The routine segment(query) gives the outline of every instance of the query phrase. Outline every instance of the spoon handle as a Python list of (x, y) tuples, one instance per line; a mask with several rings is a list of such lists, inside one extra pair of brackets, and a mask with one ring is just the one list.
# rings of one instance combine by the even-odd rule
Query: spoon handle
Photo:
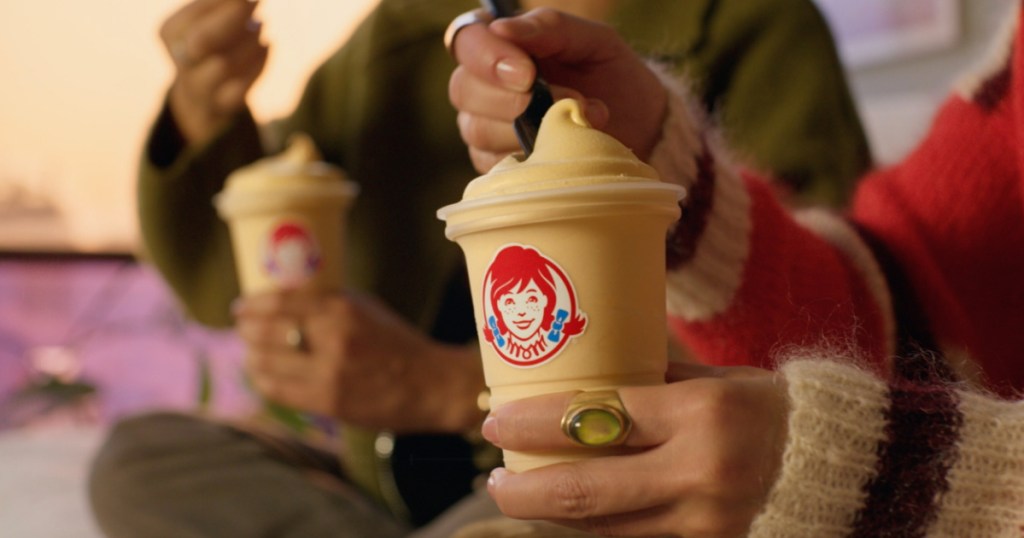
[[(519, 143), (528, 158), (533, 151), (542, 118), (554, 102), (548, 85), (538, 73), (531, 87), (531, 99), (525, 111), (514, 120), (514, 127)], [(519, 12), (519, 2), (515, 0), (481, 0), (481, 5), (497, 18), (512, 16)]]

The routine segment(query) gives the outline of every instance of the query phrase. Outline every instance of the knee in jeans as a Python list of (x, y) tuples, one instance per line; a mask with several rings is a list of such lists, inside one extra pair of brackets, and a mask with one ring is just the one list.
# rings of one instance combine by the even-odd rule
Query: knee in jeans
[(173, 477), (187, 469), (175, 469), (176, 466), (187, 465), (189, 452), (201, 451), (223, 440), (227, 433), (222, 429), (199, 418), (183, 414), (160, 412), (127, 418), (116, 424), (93, 459), (88, 481), (89, 497), (97, 517), (102, 520), (106, 513), (127, 509), (134, 502), (141, 502), (151, 490), (155, 480)]

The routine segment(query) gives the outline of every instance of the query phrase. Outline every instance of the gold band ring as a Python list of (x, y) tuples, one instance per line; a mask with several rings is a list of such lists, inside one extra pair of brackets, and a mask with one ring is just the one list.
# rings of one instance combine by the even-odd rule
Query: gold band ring
[(459, 15), (450, 23), (445, 32), (443, 40), (445, 48), (452, 57), (455, 58), (453, 47), (455, 39), (459, 31), (469, 25), (479, 23), (487, 24), (494, 20), (493, 14), (482, 8), (478, 8)]
[(308, 351), (308, 338), (299, 323), (296, 323), (290, 327), (289, 327), (285, 335), (286, 344), (295, 351), (300, 352), (304, 352)]
[(582, 392), (574, 396), (567, 407), (561, 421), (561, 428), (564, 434), (576, 444), (587, 447), (603, 447), (619, 445), (624, 442), (632, 427), (632, 421), (616, 390), (603, 390), (602, 391)]

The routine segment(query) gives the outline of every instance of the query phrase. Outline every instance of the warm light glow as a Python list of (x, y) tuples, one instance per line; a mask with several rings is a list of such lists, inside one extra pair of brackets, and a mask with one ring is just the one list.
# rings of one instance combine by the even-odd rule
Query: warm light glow
[[(180, 0), (64, 2), (45, 0), (33, 2), (5, 2), (0, 5), (0, 134), (0, 250), (41, 250), (134, 251), (137, 245), (134, 191), (136, 165), (146, 131), (157, 111), (172, 76), (172, 68), (156, 33), (162, 20), (184, 3)], [(309, 71), (347, 37), (376, 0), (262, 0), (259, 11), (264, 21), (264, 36), (273, 49), (266, 69), (250, 97), (257, 118), (263, 120), (285, 114), (292, 108)], [(47, 214), (46, 205), (53, 203), (59, 212), (59, 219)]]

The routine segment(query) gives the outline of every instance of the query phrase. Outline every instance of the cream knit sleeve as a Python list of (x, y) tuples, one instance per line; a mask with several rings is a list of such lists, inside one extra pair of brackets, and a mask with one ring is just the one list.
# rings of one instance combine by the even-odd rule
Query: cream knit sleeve
[[(906, 383), (889, 385), (861, 369), (835, 360), (790, 360), (781, 369), (787, 381), (791, 408), (788, 437), (782, 468), (765, 508), (752, 525), (750, 537), (928, 536), (933, 537), (1019, 537), (1024, 526), (1024, 402), (1007, 401), (954, 387)], [(897, 499), (880, 505), (877, 498)], [(932, 423), (943, 427), (918, 427)]]
[(650, 157), (650, 164), (658, 171), (662, 181), (679, 184), (687, 189), (682, 216), (668, 238), (667, 310), (669, 314), (690, 321), (707, 320), (727, 309), (741, 283), (744, 264), (748, 256), (751, 221), (749, 213), (751, 202), (742, 180), (723, 144), (684, 83), (656, 65), (651, 66), (668, 91), (668, 112), (662, 128), (662, 134)]

